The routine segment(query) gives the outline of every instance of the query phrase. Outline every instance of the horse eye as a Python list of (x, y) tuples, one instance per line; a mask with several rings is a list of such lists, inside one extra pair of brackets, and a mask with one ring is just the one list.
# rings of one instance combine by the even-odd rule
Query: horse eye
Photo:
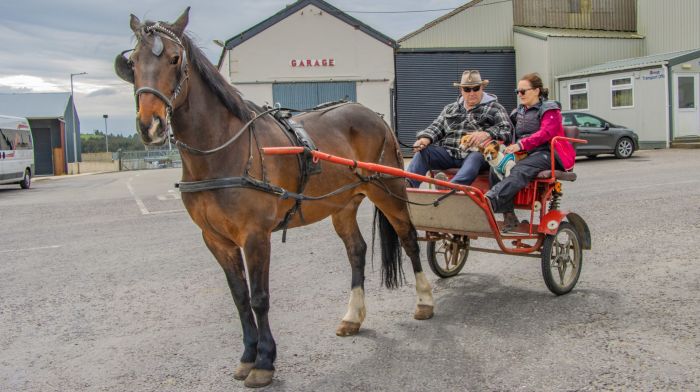
[(170, 60), (170, 64), (174, 64), (173, 65), (178, 63), (179, 61), (179, 56), (175, 55), (177, 56), (175, 56)]

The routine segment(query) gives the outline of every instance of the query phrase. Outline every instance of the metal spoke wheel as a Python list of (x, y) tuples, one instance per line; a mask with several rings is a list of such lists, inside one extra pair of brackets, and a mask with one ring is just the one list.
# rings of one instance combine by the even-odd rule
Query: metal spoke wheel
[(582, 264), (582, 253), (581, 240), (573, 225), (567, 222), (562, 222), (559, 227), (556, 235), (547, 235), (544, 242), (542, 250), (542, 272), (545, 283), (548, 289), (555, 294), (560, 295), (566, 294), (572, 290), (578, 281), (580, 275)]
[(437, 275), (443, 278), (447, 278), (457, 275), (465, 265), (469, 251), (469, 237), (449, 234), (444, 234), (444, 237), (434, 241), (429, 241), (427, 245), (427, 257), (431, 270)]

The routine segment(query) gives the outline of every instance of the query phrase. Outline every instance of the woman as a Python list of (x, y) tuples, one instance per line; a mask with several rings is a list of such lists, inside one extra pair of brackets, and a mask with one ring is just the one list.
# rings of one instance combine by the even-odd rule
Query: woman
[[(550, 141), (556, 136), (565, 136), (560, 108), (557, 102), (548, 100), (548, 89), (543, 87), (542, 80), (535, 72), (522, 77), (516, 90), (521, 103), (513, 114), (515, 123), (514, 142), (505, 149), (505, 153), (527, 152), (527, 157), (517, 162), (508, 176), (500, 181), (496, 175), (491, 175), (492, 187), (486, 194), (493, 211), (504, 213), (504, 224), (503, 231), (508, 231), (517, 226), (518, 220), (514, 212), (513, 200), (516, 194), (533, 180), (539, 172), (551, 168)], [(569, 170), (574, 167), (575, 151), (572, 145), (567, 141), (560, 141), (555, 144), (555, 151), (556, 169), (561, 170)]]

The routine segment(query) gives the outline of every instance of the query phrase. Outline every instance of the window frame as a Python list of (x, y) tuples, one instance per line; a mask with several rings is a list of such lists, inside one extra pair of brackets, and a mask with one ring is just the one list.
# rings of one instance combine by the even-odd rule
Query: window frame
[[(588, 81), (581, 81), (579, 82), (570, 82), (568, 85), (569, 110), (584, 111), (590, 111), (589, 98), (589, 85)], [(586, 97), (586, 108), (573, 108), (572, 103), (571, 96), (575, 94), (582, 94), (585, 93)], [(574, 85), (581, 85), (585, 85), (586, 88), (573, 90), (570, 88)]]
[[(634, 87), (634, 75), (629, 75), (627, 76), (618, 77), (610, 79), (610, 108), (613, 110), (635, 108)], [(625, 90), (631, 90), (632, 104), (628, 106), (614, 106), (614, 97), (613, 93), (616, 91), (622, 91)], [(614, 85), (614, 82), (620, 80), (624, 80), (629, 79), (629, 84)]]

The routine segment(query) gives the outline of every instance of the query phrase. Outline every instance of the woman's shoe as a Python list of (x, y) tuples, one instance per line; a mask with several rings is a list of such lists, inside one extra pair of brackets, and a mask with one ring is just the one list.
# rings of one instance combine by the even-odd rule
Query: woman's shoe
[(501, 229), (501, 231), (505, 233), (509, 232), (518, 227), (519, 223), (519, 221), (515, 213), (513, 212), (505, 212), (504, 214), (503, 212), (504, 222)]

